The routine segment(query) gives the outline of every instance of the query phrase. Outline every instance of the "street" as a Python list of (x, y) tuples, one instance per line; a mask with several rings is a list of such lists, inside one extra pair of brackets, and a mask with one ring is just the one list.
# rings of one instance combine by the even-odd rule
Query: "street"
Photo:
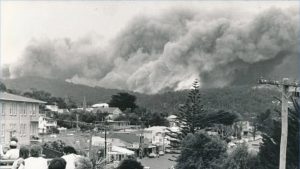
[(147, 158), (149, 157), (139, 160), (145, 168), (146, 167), (150, 167), (150, 169), (167, 169), (171, 168), (172, 164), (174, 167), (176, 163), (175, 161), (168, 160), (171, 159), (176, 159), (173, 156), (173, 154), (166, 154), (163, 156), (158, 157), (160, 158)]

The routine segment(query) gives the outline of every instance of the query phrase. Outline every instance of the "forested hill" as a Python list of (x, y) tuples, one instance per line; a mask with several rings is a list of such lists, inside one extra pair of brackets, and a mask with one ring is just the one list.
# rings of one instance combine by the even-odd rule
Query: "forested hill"
[[(224, 110), (237, 112), (247, 119), (258, 113), (263, 112), (269, 108), (274, 108), (274, 104), (272, 104), (274, 97), (279, 95), (279, 93), (272, 89), (266, 88), (255, 88), (251, 86), (236, 86), (232, 87), (211, 89), (202, 90), (203, 105), (211, 111)], [(57, 97), (70, 97), (80, 105), (85, 95), (88, 104), (92, 104), (100, 102), (108, 102), (112, 95), (125, 91), (112, 89), (108, 89), (97, 87), (92, 87), (74, 84), (62, 81), (52, 79), (48, 79), (33, 77), (25, 77), (27, 78), (22, 78), (10, 80), (5, 80), (4, 82), (7, 88), (14, 89), (24, 92), (33, 88), (46, 91)], [(144, 107), (153, 111), (164, 112), (170, 114), (176, 113), (180, 104), (184, 103), (188, 93), (188, 91), (176, 91), (174, 92), (169, 92), (152, 95), (130, 92), (129, 93), (137, 96), (137, 104), (142, 107)]]
[[(202, 98), (204, 107), (212, 111), (224, 110), (227, 111), (236, 112), (242, 115), (244, 118), (248, 119), (252, 117), (258, 113), (264, 112), (268, 109), (274, 109), (276, 105), (272, 103), (279, 94), (276, 90), (267, 88), (257, 88), (246, 86), (241, 86), (237, 87), (233, 87), (212, 89), (208, 89), (202, 90)], [(159, 111), (174, 112), (178, 111), (179, 104), (183, 103), (187, 97), (189, 91), (179, 91), (175, 92), (171, 92), (160, 94), (148, 96), (149, 95), (139, 95), (139, 105), (146, 106), (154, 110)]]

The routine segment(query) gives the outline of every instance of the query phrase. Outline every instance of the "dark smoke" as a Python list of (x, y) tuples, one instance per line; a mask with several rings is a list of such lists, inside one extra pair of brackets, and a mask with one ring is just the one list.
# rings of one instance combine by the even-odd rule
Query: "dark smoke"
[(199, 79), (202, 87), (221, 87), (233, 84), (239, 85), (254, 82), (260, 76), (270, 77), (279, 72), (284, 76), (285, 69), (289, 69), (288, 73), (295, 73), (297, 68), (298, 64), (289, 65), (290, 60), (297, 60), (298, 52), (298, 13), (292, 10), (284, 11), (272, 8), (257, 15), (252, 18), (239, 18), (237, 13), (213, 13), (193, 12), (181, 10), (167, 13), (160, 17), (150, 17), (144, 16), (135, 18), (111, 43), (109, 47), (104, 47), (100, 39), (89, 37), (75, 41), (67, 39), (52, 39), (33, 40), (26, 49), (22, 61), (12, 68), (12, 77), (27, 76), (39, 76), (67, 80), (77, 83), (130, 90), (148, 93), (156, 93), (170, 88), (176, 90), (189, 88), (194, 79)]

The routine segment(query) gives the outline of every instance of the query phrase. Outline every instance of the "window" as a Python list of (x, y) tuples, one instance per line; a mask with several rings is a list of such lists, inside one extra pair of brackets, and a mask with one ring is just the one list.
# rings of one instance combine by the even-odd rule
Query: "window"
[(27, 128), (26, 124), (20, 124), (20, 135), (21, 137), (25, 137), (26, 135), (26, 126)]
[(33, 117), (34, 116), (36, 115), (36, 105), (32, 104)]
[(1, 127), (1, 137), (4, 137), (5, 135), (5, 124), (2, 124)]
[(5, 108), (6, 104), (4, 103), (0, 103), (3, 105), (1, 107), (2, 115), (5, 116)]
[(17, 110), (18, 106), (17, 108), (18, 104), (17, 103), (13, 103), (13, 113), (16, 117), (17, 113)]
[(10, 115), (13, 115), (12, 104), (13, 103), (8, 103)]
[(26, 109), (26, 105), (27, 104), (23, 103), (23, 113), (25, 117), (27, 113), (25, 112), (27, 112)]

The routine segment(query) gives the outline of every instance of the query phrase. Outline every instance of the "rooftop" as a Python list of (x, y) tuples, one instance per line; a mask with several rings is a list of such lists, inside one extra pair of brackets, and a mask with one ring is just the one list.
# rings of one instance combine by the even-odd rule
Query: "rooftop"
[(0, 100), (13, 101), (19, 102), (23, 102), (36, 103), (44, 104), (47, 103), (39, 100), (34, 99), (21, 96), (17, 95), (4, 92), (0, 92)]

